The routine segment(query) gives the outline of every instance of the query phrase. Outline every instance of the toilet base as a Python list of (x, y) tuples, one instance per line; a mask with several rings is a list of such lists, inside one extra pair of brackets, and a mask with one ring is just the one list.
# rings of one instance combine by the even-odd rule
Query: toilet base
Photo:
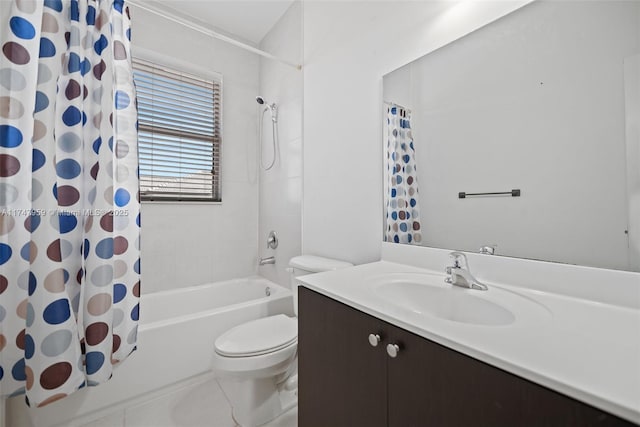
[(234, 421), (242, 427), (257, 427), (269, 422), (293, 407), (297, 404), (297, 388), (289, 390), (284, 386), (285, 382), (277, 384), (277, 377), (253, 379), (229, 378), (219, 378), (218, 383), (225, 394), (232, 407), (232, 414)]

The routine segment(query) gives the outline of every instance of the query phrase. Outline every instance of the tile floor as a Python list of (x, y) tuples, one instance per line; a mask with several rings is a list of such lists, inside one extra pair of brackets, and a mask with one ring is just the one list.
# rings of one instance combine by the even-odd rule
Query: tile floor
[[(84, 425), (81, 427), (237, 427), (231, 416), (231, 408), (217, 382), (212, 378), (201, 383), (185, 387), (139, 405), (130, 407), (118, 412)], [(297, 427), (297, 406), (266, 425), (264, 427)]]

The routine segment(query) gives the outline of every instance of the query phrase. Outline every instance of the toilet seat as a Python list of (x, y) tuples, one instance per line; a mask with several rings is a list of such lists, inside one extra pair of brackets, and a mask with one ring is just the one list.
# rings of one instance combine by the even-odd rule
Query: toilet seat
[(282, 314), (277, 315), (250, 321), (232, 328), (223, 334), (216, 340), (214, 345), (215, 351), (218, 355), (226, 357), (250, 357), (263, 355), (283, 349), (297, 342), (297, 320)]
[(214, 344), (213, 370), (219, 374), (226, 376), (249, 378), (261, 378), (276, 375), (285, 371), (297, 355), (297, 319), (280, 314), (247, 322), (230, 329), (219, 337)]

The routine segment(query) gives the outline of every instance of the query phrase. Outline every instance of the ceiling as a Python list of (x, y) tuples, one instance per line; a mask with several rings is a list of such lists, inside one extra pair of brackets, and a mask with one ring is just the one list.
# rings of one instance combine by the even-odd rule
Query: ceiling
[(229, 35), (234, 35), (257, 46), (261, 41), (287, 10), (294, 0), (159, 0), (148, 3), (163, 9), (172, 9), (178, 12), (182, 16), (216, 30), (221, 30)]

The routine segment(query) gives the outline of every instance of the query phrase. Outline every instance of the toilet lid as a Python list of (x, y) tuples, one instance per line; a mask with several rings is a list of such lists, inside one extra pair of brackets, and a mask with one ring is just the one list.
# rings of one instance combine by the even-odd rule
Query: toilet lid
[(273, 352), (290, 345), (297, 341), (297, 320), (282, 314), (272, 316), (251, 321), (232, 328), (220, 336), (215, 342), (215, 352), (223, 356), (234, 357), (239, 357), (254, 356)]

